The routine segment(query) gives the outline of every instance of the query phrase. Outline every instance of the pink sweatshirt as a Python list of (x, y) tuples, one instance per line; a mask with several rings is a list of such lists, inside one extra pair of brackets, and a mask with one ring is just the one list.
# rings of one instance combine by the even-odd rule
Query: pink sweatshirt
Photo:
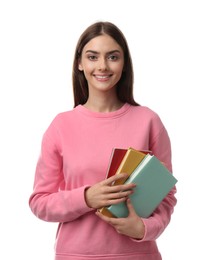
[(151, 216), (147, 219), (143, 219), (146, 231), (143, 240), (136, 240), (126, 236), (118, 234), (113, 227), (103, 221), (95, 215), (95, 210), (87, 207), (84, 197), (84, 191), (86, 187), (92, 185), (105, 179), (112, 148), (116, 147), (125, 148), (132, 147), (139, 150), (151, 150), (172, 172), (171, 161), (171, 149), (168, 134), (158, 115), (147, 107), (139, 106), (132, 106), (127, 103), (117, 111), (106, 113), (93, 112), (80, 105), (70, 111), (61, 113), (57, 115), (46, 131), (43, 137), (41, 153), (37, 165), (33, 192), (29, 201), (31, 209), (36, 216), (44, 221), (55, 222), (59, 223), (55, 247), (55, 260), (80, 260), (87, 259), (126, 260), (130, 259), (137, 260), (160, 260), (161, 256), (156, 245), (156, 240), (164, 230), (170, 221), (176, 201), (174, 196), (176, 188), (171, 191)]

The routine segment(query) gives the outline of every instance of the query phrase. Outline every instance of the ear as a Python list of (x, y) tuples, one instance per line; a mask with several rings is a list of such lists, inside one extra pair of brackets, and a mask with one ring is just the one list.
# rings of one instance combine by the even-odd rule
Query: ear
[(83, 65), (82, 67), (80, 60), (78, 63), (78, 69), (81, 71), (83, 71)]

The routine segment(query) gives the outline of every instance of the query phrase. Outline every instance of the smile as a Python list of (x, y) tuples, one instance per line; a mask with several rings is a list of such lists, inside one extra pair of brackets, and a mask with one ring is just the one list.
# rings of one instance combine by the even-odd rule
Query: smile
[(107, 79), (111, 77), (111, 75), (96, 75), (94, 76), (98, 79)]

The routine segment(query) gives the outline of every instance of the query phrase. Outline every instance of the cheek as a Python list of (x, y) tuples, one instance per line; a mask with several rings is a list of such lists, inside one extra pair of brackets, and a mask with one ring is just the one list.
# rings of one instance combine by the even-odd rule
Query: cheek
[(86, 73), (87, 74), (92, 72), (94, 69), (94, 64), (90, 63), (85, 63), (84, 65), (83, 63), (83, 67), (84, 73)]
[(117, 74), (121, 76), (121, 75), (123, 71), (123, 65), (121, 64), (118, 66), (113, 67), (113, 71)]
[(123, 61), (119, 61), (119, 62), (110, 63), (110, 65), (114, 71), (115, 70), (117, 72), (121, 72), (122, 71), (124, 66), (124, 62)]
[(83, 72), (86, 79), (89, 80), (89, 79), (93, 73), (94, 71), (94, 70), (93, 66), (89, 65), (88, 66), (84, 66), (83, 68)]

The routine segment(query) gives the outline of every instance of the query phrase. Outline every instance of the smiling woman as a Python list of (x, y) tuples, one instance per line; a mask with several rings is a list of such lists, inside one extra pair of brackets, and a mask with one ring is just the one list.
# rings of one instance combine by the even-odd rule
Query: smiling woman
[[(87, 28), (81, 36), (76, 47), (75, 56), (73, 64), (73, 85), (75, 106), (72, 110), (58, 114), (47, 129), (43, 136), (41, 153), (37, 165), (33, 192), (30, 197), (29, 202), (31, 209), (36, 216), (46, 221), (59, 223), (55, 249), (55, 260), (62, 260), (102, 259), (113, 260), (139, 259), (148, 260), (161, 260), (161, 256), (157, 246), (156, 240), (163, 232), (169, 223), (176, 202), (175, 193), (175, 186), (149, 218), (145, 219), (138, 216), (128, 198), (133, 192), (134, 184), (111, 185), (114, 181), (125, 177), (124, 173), (105, 179), (107, 168), (113, 147), (125, 148), (132, 147), (138, 150), (149, 150), (172, 171), (171, 158), (171, 145), (167, 131), (158, 115), (149, 108), (137, 104), (133, 96), (133, 69), (129, 49), (125, 37), (115, 25), (108, 22), (98, 22)], [(129, 215), (125, 218), (109, 218), (100, 214), (97, 210), (106, 206), (119, 203), (124, 201), (128, 207)]]
[[(118, 99), (123, 103), (127, 102), (133, 105), (138, 105), (135, 101), (133, 95), (133, 73), (132, 62), (130, 53), (127, 42), (124, 36), (120, 30), (114, 24), (108, 23), (98, 22), (90, 26), (84, 31), (79, 40), (76, 47), (74, 60), (73, 67), (73, 82), (74, 96), (75, 106), (81, 104), (85, 104), (90, 96), (88, 93), (88, 82), (85, 74), (83, 71), (82, 62), (85, 54), (87, 54), (89, 59), (98, 61), (99, 58), (103, 60), (103, 64), (98, 62), (99, 65), (102, 66), (108, 65), (108, 61), (115, 60), (118, 64), (123, 62), (123, 66), (120, 72), (121, 76), (117, 85), (114, 86)], [(109, 48), (103, 40), (106, 37), (109, 44)], [(98, 71), (99, 76), (104, 73)], [(93, 41), (98, 45), (93, 46)], [(91, 49), (88, 47), (88, 49), (86, 45), (90, 45)], [(87, 51), (91, 51), (91, 53), (85, 53)], [(116, 53), (110, 53), (114, 51)], [(103, 57), (99, 57), (100, 54)], [(111, 91), (114, 91), (113, 87)], [(104, 61), (108, 60), (106, 63)], [(84, 49), (86, 47), (86, 51)]]

